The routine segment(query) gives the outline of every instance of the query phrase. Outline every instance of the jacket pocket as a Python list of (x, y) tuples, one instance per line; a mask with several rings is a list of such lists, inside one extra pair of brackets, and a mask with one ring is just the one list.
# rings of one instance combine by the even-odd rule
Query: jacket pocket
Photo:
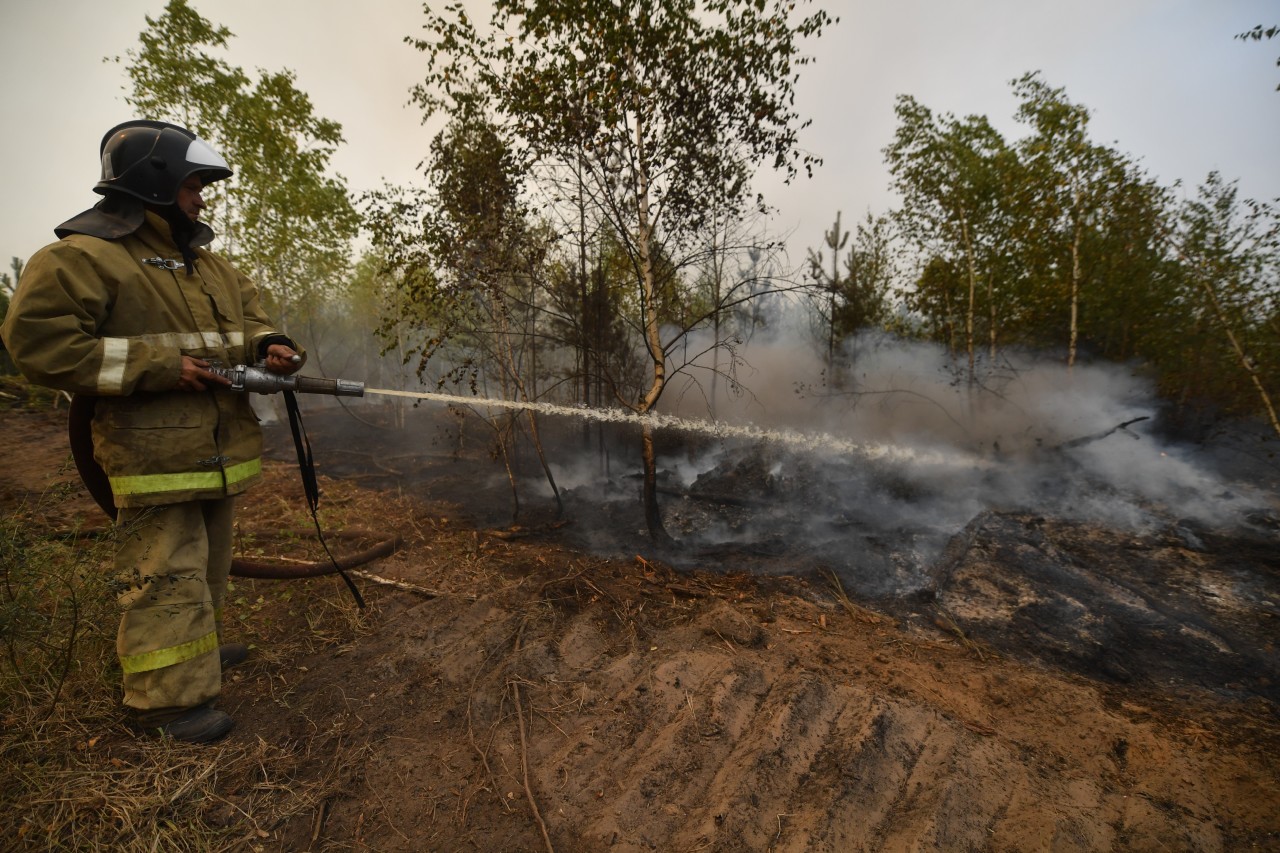
[(205, 278), (202, 282), (202, 290), (211, 301), (222, 322), (236, 328), (243, 327), (243, 315), (239, 305), (231, 297), (225, 287), (220, 287)]
[(134, 430), (167, 429), (187, 429), (199, 427), (203, 420), (201, 413), (186, 407), (174, 407), (155, 404), (110, 410), (102, 422), (109, 429)]
[(201, 460), (216, 454), (213, 425), (216, 415), (209, 411), (212, 401), (195, 392), (188, 394), (161, 395), (143, 400), (128, 398), (112, 401), (115, 405), (103, 406), (100, 399), (94, 430), (95, 457), (109, 476), (180, 472), (199, 469)]

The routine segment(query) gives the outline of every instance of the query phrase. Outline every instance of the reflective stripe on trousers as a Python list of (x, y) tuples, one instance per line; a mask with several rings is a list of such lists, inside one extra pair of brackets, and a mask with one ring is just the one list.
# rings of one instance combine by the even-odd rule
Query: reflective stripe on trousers
[(223, 606), (231, 559), (233, 497), (144, 508), (121, 508), (117, 522), (120, 532), (115, 565), (123, 590), (117, 598), (123, 613), (116, 642), (123, 673), (124, 705), (135, 709), (188, 708), (213, 699), (220, 692), (219, 626), (217, 617)]

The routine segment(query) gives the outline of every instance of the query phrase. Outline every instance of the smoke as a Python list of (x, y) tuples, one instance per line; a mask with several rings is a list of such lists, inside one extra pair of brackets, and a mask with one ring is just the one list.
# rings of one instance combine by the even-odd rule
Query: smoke
[[(664, 523), (681, 544), (672, 561), (730, 569), (758, 562), (790, 571), (807, 568), (832, 569), (862, 595), (901, 595), (925, 584), (926, 571), (950, 539), (983, 511), (1034, 513), (1147, 533), (1176, 526), (1234, 526), (1268, 499), (1245, 484), (1231, 483), (1204, 465), (1201, 449), (1169, 443), (1160, 437), (1160, 407), (1150, 383), (1133, 369), (1114, 365), (1065, 365), (1030, 353), (976, 365), (975, 378), (938, 346), (867, 334), (845, 343), (838, 377), (830, 376), (812, 348), (780, 337), (756, 340), (739, 351), (732, 382), (719, 377), (712, 392), (711, 363), (704, 356), (673, 384), (665, 400), (669, 426), (660, 461)], [(600, 486), (598, 467), (559, 467), (557, 478), (572, 484), (579, 509), (624, 501), (630, 525), (599, 518), (590, 538), (591, 547), (622, 552), (637, 545), (627, 538), (639, 523), (637, 455), (617, 445), (609, 486)], [(704, 428), (712, 417), (723, 428), (717, 432)]]
[[(1238, 526), (1260, 508), (1274, 517), (1273, 496), (1217, 469), (1223, 454), (1167, 440), (1155, 391), (1139, 371), (1123, 366), (1086, 364), (1067, 369), (1059, 359), (1031, 354), (1007, 355), (997, 362), (978, 361), (971, 383), (967, 363), (930, 344), (868, 334), (845, 342), (834, 375), (817, 349), (796, 333), (757, 336), (730, 358), (710, 356), (706, 341), (691, 339), (681, 353), (702, 353), (672, 380), (656, 419), (660, 502), (665, 526), (679, 544), (660, 556), (679, 566), (789, 572), (835, 570), (851, 592), (868, 597), (902, 595), (927, 584), (927, 571), (951, 539), (984, 511), (1030, 513), (1123, 528), (1138, 533)], [(622, 558), (653, 551), (642, 513), (639, 425), (618, 413), (547, 405), (538, 426), (578, 546)], [(480, 524), (511, 522), (511, 495), (502, 464), (491, 455), (495, 433), (475, 419), (448, 414), (469, 410), (497, 421), (510, 412), (479, 399), (470, 408), (423, 401), (403, 429), (355, 438), (330, 457), (356, 456), (357, 448), (376, 449), (385, 470), (414, 471), (426, 496), (459, 501)], [(531, 451), (524, 445), (518, 455), (523, 478), (520, 523), (532, 523), (555, 502)], [(342, 402), (343, 407), (386, 403), (368, 399)], [(1232, 473), (1255, 476), (1259, 469), (1245, 465)]]

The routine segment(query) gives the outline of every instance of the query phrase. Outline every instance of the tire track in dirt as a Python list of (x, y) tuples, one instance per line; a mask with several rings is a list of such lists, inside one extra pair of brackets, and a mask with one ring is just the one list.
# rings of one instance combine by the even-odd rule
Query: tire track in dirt
[[(366, 590), (381, 610), (374, 629), (342, 649), (305, 658), (277, 692), (287, 697), (287, 713), (253, 696), (270, 692), (249, 681), (239, 686), (238, 732), (281, 731), (300, 741), (329, 726), (341, 730), (341, 742), (361, 750), (341, 794), (281, 830), (281, 850), (333, 848), (539, 850), (544, 846), (525, 796), (522, 760), (527, 760), (533, 796), (557, 851), (970, 851), (1175, 849), (1217, 851), (1265, 847), (1280, 831), (1273, 806), (1279, 797), (1273, 706), (1191, 698), (1103, 682), (992, 652), (936, 630), (933, 621), (848, 609), (802, 580), (671, 572), (657, 564), (588, 558), (534, 542), (489, 541), (445, 525), (381, 565), (378, 573), (442, 592), (426, 601), (401, 591)], [(517, 689), (524, 709), (524, 743), (515, 713)]]
[[(356, 648), (341, 659), (342, 683), (356, 683), (378, 669), (395, 672), (397, 702), (413, 701), (413, 714), (361, 712), (381, 737), (396, 739), (397, 758), (375, 753), (361, 772), (369, 790), (402, 789), (406, 779), (454, 778), (451, 789), (435, 789), (430, 813), (413, 809), (409, 798), (382, 809), (394, 832), (383, 835), (376, 849), (414, 849), (428, 828), (493, 849), (540, 849), (522, 794), (521, 751), (528, 759), (533, 790), (557, 850), (761, 851), (1054, 850), (1140, 849), (1157, 840), (1191, 850), (1230, 850), (1224, 804), (1246, 788), (1275, 783), (1231, 757), (1221, 771), (1243, 779), (1237, 792), (1195, 786), (1208, 763), (1151, 725), (1099, 707), (1094, 687), (1008, 662), (978, 661), (962, 651), (854, 622), (823, 630), (840, 613), (819, 603), (789, 598), (785, 614), (770, 616), (714, 597), (688, 602), (658, 618), (622, 618), (645, 612), (646, 600), (634, 587), (595, 578), (593, 600), (523, 583), (472, 602), (447, 597), (416, 605), (385, 624), (375, 652)], [(511, 697), (514, 684), (523, 691), (529, 742), (521, 746)], [(1137, 771), (1138, 762), (1180, 779), (1181, 792)], [(1128, 763), (1111, 756), (1111, 743), (1131, 743)], [(879, 650), (897, 647), (908, 652), (892, 659)], [(1087, 745), (1087, 755), (1074, 756), (1072, 743)]]

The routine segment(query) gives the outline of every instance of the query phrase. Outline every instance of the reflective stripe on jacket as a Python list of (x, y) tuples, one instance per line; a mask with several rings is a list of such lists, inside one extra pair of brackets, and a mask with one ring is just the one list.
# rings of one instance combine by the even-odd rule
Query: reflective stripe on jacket
[(149, 211), (143, 224), (135, 233), (113, 241), (76, 233), (40, 250), (27, 262), (2, 330), (6, 346), (19, 369), (31, 382), (70, 392), (98, 396), (93, 422), (94, 456), (109, 477), (117, 506), (145, 506), (240, 493), (260, 476), (261, 433), (246, 394), (224, 391), (189, 392), (173, 390), (180, 377), (182, 355), (234, 364), (256, 362), (259, 341), (278, 333), (262, 310), (256, 288), (224, 259), (200, 249), (194, 273), (188, 276), (164, 219)]

